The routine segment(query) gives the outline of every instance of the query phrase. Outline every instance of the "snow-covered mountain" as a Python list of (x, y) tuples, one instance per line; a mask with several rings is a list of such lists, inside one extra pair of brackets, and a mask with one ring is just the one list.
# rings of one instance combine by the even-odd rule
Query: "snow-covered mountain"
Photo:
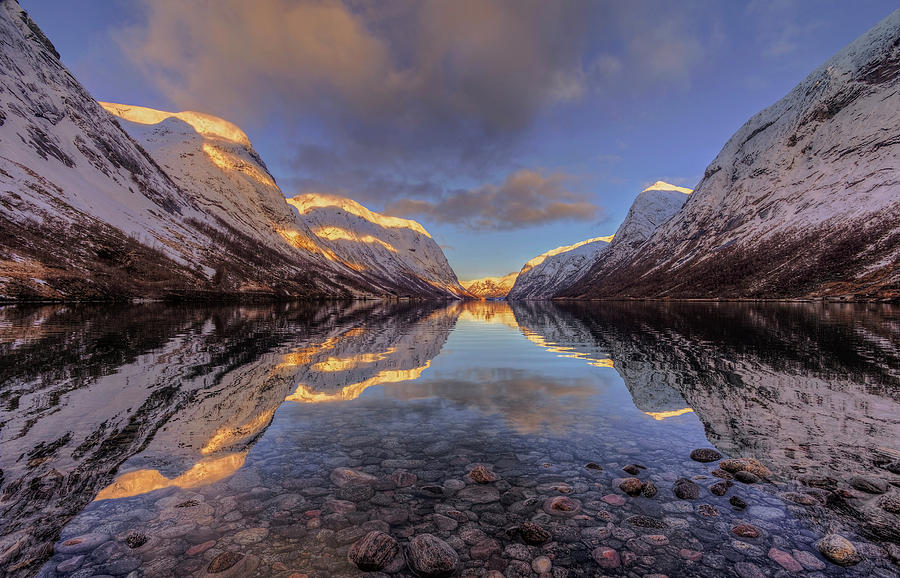
[(496, 299), (506, 297), (516, 280), (519, 272), (512, 272), (504, 276), (492, 277), (487, 277), (466, 281), (460, 282), (463, 287), (473, 295), (482, 299)]
[[(336, 257), (331, 242), (322, 242), (288, 204), (246, 135), (230, 122), (197, 112), (173, 113), (123, 105), (98, 104), (61, 63), (56, 49), (15, 1), (0, 2), (0, 300), (47, 299), (276, 296), (307, 297), (400, 296), (450, 298), (464, 293), (439, 248), (427, 251), (428, 257), (403, 256), (376, 262), (345, 262)], [(373, 253), (361, 249), (357, 254), (374, 259)], [(428, 266), (421, 265), (430, 256), (436, 260)]]
[(441, 249), (428, 232), (416, 221), (375, 213), (353, 200), (332, 195), (304, 194), (288, 199), (287, 203), (296, 209), (295, 220), (298, 226), (311, 231), (313, 240), (326, 257), (344, 264), (373, 286), (396, 295), (429, 295), (437, 297), (470, 297), (469, 293), (461, 286)]
[(682, 209), (640, 248), (640, 259), (616, 260), (617, 267), (593, 271), (586, 281), (563, 294), (568, 297), (769, 297), (859, 296), (869, 298), (897, 298), (900, 294), (900, 96), (900, 13), (899, 9), (818, 68), (780, 101), (751, 118), (726, 144)]
[(118, 117), (125, 130), (141, 144), (182, 189), (189, 191), (206, 213), (214, 217), (220, 226), (236, 235), (250, 235), (256, 241), (289, 257), (299, 252), (308, 252), (318, 257), (323, 270), (336, 277), (349, 279), (376, 295), (450, 297), (465, 294), (441, 250), (422, 226), (416, 222), (377, 214), (349, 199), (322, 195), (303, 195), (287, 201), (244, 132), (228, 121), (206, 114), (191, 112), (172, 113), (141, 107), (101, 102), (106, 110)]
[(528, 261), (520, 271), (508, 295), (509, 300), (524, 299), (542, 299), (549, 298), (569, 286), (580, 277), (606, 252), (613, 235), (604, 237), (597, 237), (566, 246), (561, 246), (546, 252)]

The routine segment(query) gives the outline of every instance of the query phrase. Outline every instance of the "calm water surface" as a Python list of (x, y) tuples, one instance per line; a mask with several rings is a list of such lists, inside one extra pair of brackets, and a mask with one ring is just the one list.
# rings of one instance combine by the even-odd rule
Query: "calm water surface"
[[(349, 576), (361, 574), (346, 556), (351, 545), (371, 530), (387, 531), (404, 545), (416, 534), (430, 533), (446, 541), (459, 555), (458, 575), (565, 576), (897, 576), (900, 538), (900, 309), (886, 305), (736, 304), (511, 304), (502, 303), (392, 304), (370, 303), (204, 308), (162, 306), (2, 308), (0, 312), (0, 566), (6, 576)], [(755, 483), (734, 482), (721, 497), (710, 491), (717, 465), (689, 459), (696, 448), (714, 448), (725, 457), (755, 457), (773, 473)], [(838, 532), (855, 543), (863, 562), (845, 569), (825, 561), (814, 545), (827, 532)], [(658, 487), (657, 495), (630, 497), (618, 487), (628, 465), (639, 465), (637, 477)], [(518, 531), (523, 521), (535, 521), (550, 533), (544, 545), (527, 545)], [(681, 477), (698, 484), (698, 499), (678, 499), (672, 489)], [(495, 474), (497, 481), (478, 485), (466, 474), (480, 463)], [(412, 575), (401, 554), (384, 572)], [(760, 536), (737, 536), (732, 527), (751, 524)], [(743, 509), (728, 502), (734, 496), (747, 503)]]

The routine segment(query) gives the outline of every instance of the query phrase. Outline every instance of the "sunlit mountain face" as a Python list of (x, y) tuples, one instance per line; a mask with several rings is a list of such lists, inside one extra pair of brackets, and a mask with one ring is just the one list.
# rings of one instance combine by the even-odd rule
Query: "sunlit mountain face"
[[(881, 496), (857, 489), (889, 487), (895, 476), (897, 416), (896, 352), (888, 345), (896, 334), (897, 312), (892, 306), (785, 304), (612, 304), (594, 305), (469, 301), (446, 305), (369, 303), (208, 308), (162, 306), (6, 308), (0, 311), (0, 355), (3, 359), (2, 472), (3, 541), (22, 544), (8, 559), (17, 576), (71, 562), (83, 553), (64, 544), (109, 542), (110, 560), (141, 568), (204, 568), (223, 551), (241, 554), (265, 574), (275, 561), (304, 573), (350, 571), (340, 543), (320, 541), (335, 523), (357, 540), (354, 524), (387, 529), (398, 537), (428, 530), (450, 543), (468, 526), (443, 524), (448, 511), (476, 513), (472, 528), (496, 533), (501, 517), (507, 524), (533, 520), (555, 533), (574, 526), (587, 537), (598, 528), (641, 528), (628, 520), (641, 515), (667, 524), (660, 531), (679, 548), (700, 541), (704, 557), (731, 550), (730, 526), (747, 521), (784, 547), (818, 556), (814, 543), (827, 531), (842, 533), (867, 552), (884, 551), (896, 539), (894, 519)], [(721, 497), (711, 492), (715, 465), (690, 460), (690, 452), (715, 447), (723, 457), (756, 458), (771, 474), (750, 483), (737, 482)], [(623, 467), (634, 462), (646, 468), (637, 477), (657, 486), (658, 496), (632, 498), (618, 489)], [(541, 505), (559, 495), (576, 501), (583, 513), (571, 518), (548, 515)], [(679, 501), (672, 493), (675, 479), (692, 477), (700, 487), (699, 502)], [(889, 569), (889, 558), (875, 555), (844, 571), (859, 576)], [(645, 567), (684, 570), (684, 558), (661, 549)], [(175, 540), (214, 542), (208, 559), (172, 547)], [(482, 486), (467, 477), (472, 464), (486, 464), (500, 480)], [(584, 537), (564, 547), (574, 556), (601, 547)], [(734, 510), (728, 501), (734, 495), (746, 501), (747, 510)], [(778, 563), (764, 556), (749, 562), (763, 569)], [(104, 563), (85, 557), (80, 565), (101, 570)], [(517, 538), (494, 533), (500, 544), (518, 543)], [(469, 544), (455, 546), (460, 556), (471, 556)], [(48, 540), (62, 545), (53, 553), (43, 546)], [(674, 533), (681, 519), (695, 524)], [(718, 512), (711, 520), (694, 509)]]

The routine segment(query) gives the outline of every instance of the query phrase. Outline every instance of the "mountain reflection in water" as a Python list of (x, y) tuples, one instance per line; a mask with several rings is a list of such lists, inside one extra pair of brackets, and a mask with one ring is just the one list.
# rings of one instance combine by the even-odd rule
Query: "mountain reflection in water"
[[(877, 498), (849, 489), (856, 475), (898, 485), (900, 456), (900, 315), (888, 305), (653, 303), (512, 303), (475, 301), (444, 304), (366, 302), (209, 308), (162, 306), (1, 308), (0, 313), (0, 514), (0, 564), (10, 575), (33, 576), (59, 539), (92, 530), (94, 516), (129, 500), (155, 500), (172, 492), (237, 491), (250, 479), (260, 494), (284, 493), (292, 480), (270, 489), (263, 474), (318, 480), (335, 465), (369, 463), (364, 456), (408, 448), (403, 456), (370, 463), (429, 462), (436, 444), (464, 463), (528, 458), (562, 481), (579, 460), (603, 463), (610, 485), (624, 463), (643, 463), (651, 471), (683, 465), (691, 448), (711, 443), (726, 455), (759, 458), (782, 480), (816, 489), (829, 508), (816, 507), (807, 524), (816, 531), (842, 528), (878, 542), (900, 542), (898, 516), (880, 509)], [(194, 568), (189, 559), (171, 555), (172, 563)], [(68, 558), (58, 552), (46, 569)]]

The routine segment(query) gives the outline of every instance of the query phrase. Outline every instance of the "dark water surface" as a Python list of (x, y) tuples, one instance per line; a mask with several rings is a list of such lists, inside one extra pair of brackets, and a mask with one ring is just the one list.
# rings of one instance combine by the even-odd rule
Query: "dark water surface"
[[(556, 576), (897, 576), (900, 571), (900, 309), (885, 305), (732, 304), (359, 303), (205, 308), (160, 305), (0, 307), (0, 574), (12, 576), (336, 576), (362, 573), (346, 558), (350, 546), (372, 529), (387, 532), (405, 548), (413, 536), (429, 533), (442, 539), (459, 555), (457, 575)], [(689, 458), (696, 448), (715, 448), (725, 457), (755, 458), (772, 472), (762, 479), (735, 480), (722, 497), (712, 493), (717, 465)], [(863, 561), (845, 568), (825, 560), (814, 544), (828, 532), (851, 540)], [(629, 497), (618, 487), (629, 463), (641, 466), (636, 477), (659, 488), (654, 496)], [(519, 530), (524, 521), (536, 522), (550, 534), (543, 545), (528, 545)], [(680, 499), (672, 492), (679, 478), (690, 478), (699, 490), (697, 499)], [(479, 463), (494, 473), (496, 481), (479, 485), (466, 475)], [(412, 575), (401, 553), (384, 572)], [(757, 529), (759, 536), (738, 535), (731, 530), (742, 523)], [(733, 496), (746, 502), (746, 509), (731, 505)]]

